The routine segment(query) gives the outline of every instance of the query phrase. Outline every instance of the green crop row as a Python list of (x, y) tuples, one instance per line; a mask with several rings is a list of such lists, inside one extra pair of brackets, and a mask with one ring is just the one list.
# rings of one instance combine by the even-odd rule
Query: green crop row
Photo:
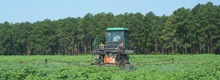
[[(213, 55), (207, 54), (205, 55), (130, 55), (130, 60), (134, 66), (133, 70), (127, 71), (120, 67), (116, 67), (94, 66), (89, 64), (92, 62), (92, 55), (65, 56), (60, 55), (56, 56), (0, 56), (1, 65), (0, 66), (0, 80), (153, 80), (192, 80), (220, 80), (220, 55)], [(44, 60), (47, 59), (47, 62)]]

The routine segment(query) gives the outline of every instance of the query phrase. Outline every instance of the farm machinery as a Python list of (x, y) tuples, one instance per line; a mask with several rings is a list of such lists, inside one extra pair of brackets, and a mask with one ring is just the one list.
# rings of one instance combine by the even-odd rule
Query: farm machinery
[[(93, 54), (93, 65), (108, 66), (123, 66), (124, 68), (129, 70), (133, 68), (133, 66), (131, 62), (129, 60), (129, 54), (131, 54), (135, 51), (131, 50), (128, 50), (129, 40), (129, 29), (127, 28), (107, 28), (106, 31), (105, 43), (104, 41), (100, 41), (94, 40), (93, 44), (93, 48), (95, 48), (92, 54)], [(97, 44), (98, 43), (100, 44)]]

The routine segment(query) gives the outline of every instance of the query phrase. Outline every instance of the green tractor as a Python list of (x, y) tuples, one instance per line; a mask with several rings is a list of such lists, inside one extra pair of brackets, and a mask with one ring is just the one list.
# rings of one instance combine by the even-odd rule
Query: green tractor
[[(105, 42), (101, 42), (104, 40), (99, 39), (98, 41), (94, 41), (93, 48), (94, 49), (93, 53), (92, 53), (94, 57), (93, 58), (94, 62), (91, 64), (96, 65), (115, 66), (124, 66), (125, 69), (132, 69), (133, 65), (132, 64), (129, 60), (129, 54), (132, 54), (133, 52), (133, 50), (128, 50), (129, 42), (129, 29), (127, 28), (108, 28), (107, 27), (106, 32)], [(94, 44), (98, 42), (99, 44)]]

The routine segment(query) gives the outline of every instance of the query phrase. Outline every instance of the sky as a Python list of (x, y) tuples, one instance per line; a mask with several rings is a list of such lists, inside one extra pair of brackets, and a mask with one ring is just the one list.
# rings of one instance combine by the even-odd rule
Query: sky
[(207, 2), (211, 2), (215, 5), (220, 5), (220, 0), (168, 0), (0, 0), (0, 23), (4, 23), (6, 21), (11, 22), (9, 23), (26, 22), (26, 21), (31, 22), (42, 21), (46, 19), (54, 20), (63, 19), (68, 17), (72, 17), (76, 18), (79, 17), (83, 17), (88, 13), (95, 14), (103, 12), (108, 13), (110, 12), (114, 14), (114, 15), (123, 14), (126, 12), (131, 13), (135, 13), (139, 12), (143, 14), (145, 14), (151, 11), (156, 15), (159, 16), (165, 15), (169, 16), (170, 15), (176, 10), (179, 8), (183, 7), (191, 9), (198, 4), (206, 4)]

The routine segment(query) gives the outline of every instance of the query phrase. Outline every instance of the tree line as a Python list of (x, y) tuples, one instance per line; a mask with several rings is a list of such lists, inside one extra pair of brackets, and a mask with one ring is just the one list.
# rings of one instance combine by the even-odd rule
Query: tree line
[(159, 53), (163, 54), (170, 53), (192, 54), (201, 53), (220, 53), (220, 5), (215, 5), (211, 2), (209, 2), (205, 4), (197, 4), (193, 9), (187, 9), (183, 7), (176, 10), (169, 16), (164, 15), (160, 16), (155, 15), (152, 11), (145, 14), (137, 13), (127, 13), (116, 15), (109, 13), (103, 13), (93, 14), (89, 13), (82, 17), (73, 18), (71, 17), (66, 18), (57, 20), (51, 20), (47, 19), (31, 23), (30, 22), (10, 23), (8, 22), (0, 23), (0, 55), (45, 55), (66, 54), (70, 55), (75, 54), (90, 53), (92, 50), (92, 44), (95, 38), (100, 37), (104, 37), (106, 28), (111, 27), (124, 27), (130, 29), (130, 37), (129, 49), (135, 50), (136, 53), (144, 54)]

